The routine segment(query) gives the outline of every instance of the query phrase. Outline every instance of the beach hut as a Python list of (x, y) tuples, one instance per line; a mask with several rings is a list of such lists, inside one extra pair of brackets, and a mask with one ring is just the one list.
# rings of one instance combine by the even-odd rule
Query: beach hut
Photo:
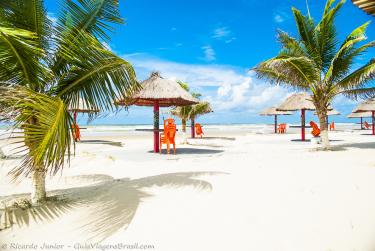
[(85, 104), (81, 98), (78, 101), (78, 103), (71, 103), (68, 107), (68, 111), (73, 112), (74, 116), (74, 124), (76, 124), (77, 114), (78, 113), (87, 113), (92, 114), (99, 113), (100, 111), (99, 109), (94, 107), (89, 107), (86, 103)]
[(353, 112), (346, 117), (351, 118), (360, 118), (360, 121), (361, 129), (363, 129), (363, 118), (367, 118), (372, 117), (372, 113), (370, 112), (357, 112), (356, 114), (354, 110)]
[(277, 133), (277, 125), (278, 127), (277, 116), (280, 115), (292, 115), (293, 113), (289, 111), (278, 111), (276, 107), (270, 107), (261, 112), (259, 115), (264, 116), (274, 116), (274, 132)]
[(371, 98), (358, 105), (358, 106), (354, 111), (354, 113), (360, 113), (367, 112), (371, 112), (372, 124), (372, 134), (375, 135), (375, 98)]
[(75, 141), (79, 141), (80, 139), (80, 129), (77, 123), (77, 115), (78, 113), (82, 113), (95, 114), (100, 112), (99, 108), (91, 107), (84, 102), (83, 101), (80, 97), (78, 100), (78, 103), (71, 103), (68, 107), (68, 111), (73, 112), (73, 116), (74, 120), (72, 127), (75, 133), (73, 134), (75, 135), (74, 138)]
[(175, 81), (161, 77), (158, 72), (153, 72), (149, 78), (141, 83), (141, 90), (131, 97), (125, 100), (120, 100), (116, 101), (116, 105), (127, 105), (148, 106), (152, 106), (154, 109), (154, 153), (159, 152), (159, 108), (162, 107), (179, 106), (183, 106), (197, 104), (199, 101), (195, 98), (188, 92), (185, 90)]
[(311, 97), (308, 93), (302, 92), (303, 93), (298, 93), (294, 94), (289, 97), (279, 106), (277, 108), (278, 111), (296, 111), (300, 110), (301, 112), (301, 140), (305, 142), (305, 115), (306, 111), (311, 111), (315, 110), (315, 107), (311, 99)]

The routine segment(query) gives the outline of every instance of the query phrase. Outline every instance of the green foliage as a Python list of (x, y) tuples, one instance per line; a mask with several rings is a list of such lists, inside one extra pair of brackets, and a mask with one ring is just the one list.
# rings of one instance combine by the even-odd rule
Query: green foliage
[(371, 85), (375, 77), (375, 61), (371, 60), (370, 62), (354, 71), (350, 72), (353, 68), (356, 58), (362, 55), (370, 48), (375, 46), (375, 41), (360, 45), (359, 44), (367, 39), (365, 35), (369, 22), (365, 23), (354, 30), (347, 37), (343, 43), (339, 46), (335, 23), (335, 18), (345, 1), (342, 0), (335, 4), (336, 0), (328, 0), (325, 7), (321, 20), (316, 24), (310, 16), (305, 16), (298, 10), (294, 8), (292, 10), (295, 20), (298, 32), (298, 38), (292, 37), (285, 32), (281, 31), (278, 32), (278, 39), (282, 47), (280, 52), (277, 56), (263, 62), (258, 65), (253, 69), (259, 78), (263, 78), (275, 84), (282, 84), (299, 90), (308, 91), (312, 93), (313, 100), (318, 112), (326, 113), (329, 105), (333, 98), (339, 94), (343, 94), (353, 98), (373, 96), (374, 89)]
[[(198, 104), (194, 105), (176, 107), (171, 110), (172, 115), (176, 116), (183, 120), (189, 120), (194, 119), (199, 116), (202, 115), (212, 112), (212, 110), (209, 102), (199, 102)], [(180, 84), (181, 87), (187, 91), (191, 91), (187, 83), (184, 83), (180, 81), (176, 81)], [(200, 93), (191, 92), (192, 96), (198, 99), (202, 96)]]
[(106, 111), (115, 109), (114, 101), (132, 94), (140, 88), (137, 82), (133, 66), (104, 47), (100, 41), (109, 40), (113, 25), (124, 23), (119, 12), (118, 0), (60, 0), (61, 10), (57, 22), (53, 23), (48, 17), (45, 9), (43, 0), (14, 0), (0, 2), (0, 120), (12, 121), (14, 129), (21, 128), (24, 133), (17, 135), (18, 143), (23, 142), (24, 146), (20, 151), (25, 150), (25, 158), (21, 165), (12, 171), (13, 175), (29, 174), (40, 168), (45, 171), (54, 174), (68, 163), (71, 155), (71, 149), (73, 144), (71, 126), (73, 120), (67, 109), (68, 105), (77, 106), (80, 98), (87, 107), (95, 107)]

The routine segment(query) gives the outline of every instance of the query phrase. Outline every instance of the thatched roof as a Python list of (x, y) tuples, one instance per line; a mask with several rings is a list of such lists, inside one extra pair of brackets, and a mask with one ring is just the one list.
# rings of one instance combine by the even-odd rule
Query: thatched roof
[(365, 118), (372, 117), (372, 112), (359, 112), (357, 113), (352, 113), (347, 116), (349, 118), (362, 118), (360, 117)]
[(358, 105), (356, 109), (352, 112), (356, 113), (361, 112), (366, 112), (375, 111), (375, 98), (371, 98), (373, 99), (369, 99)]
[(153, 106), (155, 101), (159, 101), (159, 106), (163, 107), (174, 106), (182, 106), (196, 104), (200, 101), (195, 98), (188, 92), (181, 87), (176, 81), (171, 80), (162, 78), (158, 72), (153, 72), (149, 78), (141, 83), (141, 90), (137, 93), (127, 100), (121, 100), (116, 102), (117, 104), (122, 105)]
[(81, 98), (80, 97), (78, 104), (70, 104), (68, 108), (69, 111), (81, 113), (97, 113), (101, 111), (97, 108), (93, 107), (89, 107), (85, 104)]
[[(333, 110), (329, 110), (327, 113), (328, 116), (338, 115), (342, 115), (341, 114), (339, 111), (332, 109)], [(317, 115), (316, 111), (314, 114)]]
[(369, 14), (375, 16), (375, 1), (373, 0), (352, 0), (352, 2), (364, 11)]
[(309, 94), (304, 92), (300, 92), (302, 93), (297, 93), (292, 95), (289, 97), (280, 105), (277, 108), (278, 111), (295, 111), (304, 109), (307, 110), (315, 110), (315, 107)]
[(275, 108), (277, 107), (271, 107), (269, 108), (268, 108), (262, 111), (259, 115), (264, 116), (283, 115), (292, 115), (293, 113), (289, 111), (279, 111)]

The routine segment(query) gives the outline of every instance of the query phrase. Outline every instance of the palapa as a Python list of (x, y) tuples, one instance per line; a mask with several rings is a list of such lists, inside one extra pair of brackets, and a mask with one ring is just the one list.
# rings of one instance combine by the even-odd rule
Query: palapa
[(277, 129), (278, 125), (277, 118), (278, 115), (292, 115), (293, 113), (289, 111), (278, 111), (276, 107), (271, 107), (262, 111), (259, 115), (264, 116), (274, 116), (274, 132), (277, 133)]
[(126, 99), (116, 101), (116, 105), (123, 105), (152, 106), (154, 107), (154, 153), (159, 152), (159, 107), (179, 106), (183, 106), (197, 104), (199, 101), (195, 98), (188, 92), (185, 90), (175, 81), (161, 77), (158, 72), (152, 72), (150, 78), (142, 82), (140, 91), (136, 93), (132, 96)]

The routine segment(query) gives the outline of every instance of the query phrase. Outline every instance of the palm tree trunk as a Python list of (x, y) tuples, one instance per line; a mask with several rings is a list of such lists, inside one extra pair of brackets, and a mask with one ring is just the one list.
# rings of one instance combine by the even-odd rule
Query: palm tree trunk
[(191, 121), (191, 138), (195, 138), (195, 119), (192, 118)]
[[(39, 204), (46, 200), (45, 178), (45, 170), (42, 162), (41, 164), (36, 164), (34, 171), (32, 174), (32, 187), (31, 198), (32, 204)], [(29, 143), (26, 136), (26, 141), (25, 143), (29, 148), (34, 146), (33, 145), (30, 141)], [(37, 124), (37, 120), (33, 117), (30, 122), (30, 123), (35, 125)]]
[(320, 124), (320, 127), (321, 133), (320, 133), (322, 141), (323, 147), (323, 149), (328, 150), (331, 148), (330, 145), (328, 134), (328, 127), (326, 118), (327, 116), (327, 111), (317, 111), (318, 116)]
[(185, 134), (186, 132), (186, 126), (187, 122), (186, 119), (182, 119), (182, 130)]
[(186, 126), (187, 122), (186, 119), (182, 119), (182, 126), (183, 140), (183, 144), (187, 144), (187, 139), (186, 130)]
[(43, 167), (36, 169), (33, 174), (32, 181), (32, 191), (31, 198), (32, 204), (38, 204), (46, 200), (45, 178), (45, 173)]

